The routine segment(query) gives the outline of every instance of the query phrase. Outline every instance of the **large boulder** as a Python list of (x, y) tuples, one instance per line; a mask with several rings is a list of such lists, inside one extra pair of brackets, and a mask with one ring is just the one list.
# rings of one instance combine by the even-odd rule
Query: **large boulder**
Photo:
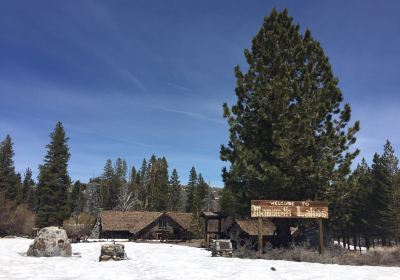
[(31, 244), (27, 253), (28, 256), (43, 257), (50, 257), (59, 256), (66, 257), (72, 255), (72, 249), (65, 230), (57, 227), (45, 227), (47, 228), (42, 228), (39, 232), (32, 245)]
[(105, 244), (101, 246), (101, 253), (99, 259), (100, 262), (103, 261), (113, 260), (116, 261), (127, 259), (127, 256), (124, 249), (124, 245), (122, 244)]

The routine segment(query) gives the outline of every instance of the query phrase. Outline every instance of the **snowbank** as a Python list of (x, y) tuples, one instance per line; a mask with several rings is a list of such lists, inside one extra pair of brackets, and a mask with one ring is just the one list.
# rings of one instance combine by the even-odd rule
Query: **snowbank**
[[(186, 279), (242, 279), (246, 280), (277, 279), (338, 279), (342, 280), (371, 279), (377, 280), (400, 279), (400, 268), (378, 267), (365, 267), (330, 265), (290, 262), (284, 261), (248, 260), (232, 258), (210, 258), (210, 252), (201, 249), (183, 246), (166, 244), (124, 243), (129, 260), (116, 262), (98, 262), (100, 251), (101, 243), (89, 243), (73, 244), (73, 253), (80, 253), (82, 257), (61, 258), (63, 257), (43, 258), (27, 257), (23, 255), (27, 250), (32, 240), (16, 238), (14, 239), (0, 239), (0, 279), (36, 279), (40, 280), (53, 279), (114, 279), (118, 280), (129, 279)], [(272, 271), (270, 267), (275, 267), (277, 271)]]

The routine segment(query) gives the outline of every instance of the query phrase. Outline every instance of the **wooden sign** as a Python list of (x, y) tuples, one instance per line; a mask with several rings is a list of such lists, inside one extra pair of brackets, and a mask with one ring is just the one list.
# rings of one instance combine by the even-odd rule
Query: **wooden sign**
[(251, 200), (251, 217), (255, 218), (259, 217), (264, 218), (293, 218), (324, 219), (328, 219), (328, 203), (324, 202), (316, 201), (291, 201), (269, 200)]

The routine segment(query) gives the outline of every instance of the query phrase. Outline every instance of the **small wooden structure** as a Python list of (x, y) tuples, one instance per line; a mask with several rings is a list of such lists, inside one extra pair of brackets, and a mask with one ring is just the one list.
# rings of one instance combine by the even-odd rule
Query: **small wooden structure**
[[(204, 239), (206, 242), (208, 248), (210, 245), (210, 239), (211, 237), (215, 239), (221, 239), (223, 236), (222, 226), (222, 222), (226, 217), (226, 216), (219, 212), (212, 212), (206, 211), (201, 213), (200, 218), (201, 216), (204, 220)], [(215, 226), (215, 222), (217, 223)]]
[[(252, 249), (257, 249), (257, 244), (260, 242), (258, 238), (259, 236), (259, 230), (258, 220), (252, 219), (235, 219), (232, 224), (227, 230), (229, 237), (233, 244), (234, 249), (237, 249), (238, 246), (248, 246)], [(269, 242), (273, 245), (275, 245), (276, 227), (274, 223), (269, 219), (262, 219), (261, 234), (262, 244)], [(298, 229), (297, 227), (290, 227), (291, 234), (294, 234)]]
[[(232, 240), (234, 248), (237, 249), (238, 246), (243, 246), (247, 245), (252, 248), (259, 242), (257, 238), (258, 236), (258, 224), (256, 220), (250, 219), (236, 219), (228, 230), (230, 240)], [(269, 219), (263, 219), (262, 229), (261, 234), (263, 242), (264, 243), (271, 241), (274, 235), (276, 227)]]
[(190, 239), (190, 230), (192, 226), (192, 213), (164, 212), (155, 212), (133, 211), (104, 211), (100, 214), (101, 224), (100, 222), (101, 231), (100, 238), (126, 239), (137, 240), (137, 239), (154, 240), (160, 240), (164, 241), (173, 240), (173, 241)]
[(214, 240), (211, 247), (212, 257), (220, 256), (225, 257), (232, 257), (233, 251), (231, 240), (227, 239), (218, 239)]
[(33, 228), (32, 229), (32, 236), (35, 237), (37, 236), (40, 230), (40, 228), (35, 227)]

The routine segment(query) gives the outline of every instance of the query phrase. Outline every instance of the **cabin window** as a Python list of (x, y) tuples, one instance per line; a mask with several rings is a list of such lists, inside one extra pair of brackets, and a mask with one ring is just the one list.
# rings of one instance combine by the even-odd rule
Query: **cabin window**
[(166, 219), (162, 219), (164, 218), (158, 220), (158, 225), (159, 229), (166, 229), (167, 225), (167, 223)]

